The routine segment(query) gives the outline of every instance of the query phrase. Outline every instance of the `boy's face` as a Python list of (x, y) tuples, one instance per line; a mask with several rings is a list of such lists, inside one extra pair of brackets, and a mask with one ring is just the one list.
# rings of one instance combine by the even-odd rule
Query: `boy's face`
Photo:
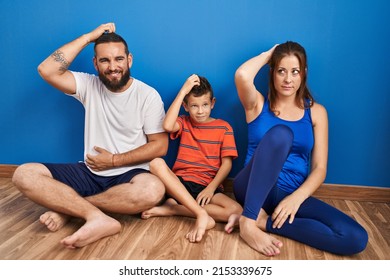
[(210, 93), (208, 93), (198, 97), (194, 97), (193, 95), (189, 94), (187, 101), (187, 103), (183, 102), (183, 106), (186, 112), (188, 112), (191, 118), (196, 121), (196, 122), (201, 123), (207, 122), (211, 120), (210, 115), (215, 103), (215, 99), (214, 97), (211, 101), (210, 97)]

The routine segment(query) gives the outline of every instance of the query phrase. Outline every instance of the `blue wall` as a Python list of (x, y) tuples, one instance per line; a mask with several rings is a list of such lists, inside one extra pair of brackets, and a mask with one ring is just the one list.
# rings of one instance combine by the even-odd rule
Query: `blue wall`
[[(45, 162), (72, 162), (82, 159), (83, 149), (83, 108), (77, 101), (64, 95), (44, 82), (39, 76), (36, 69), (39, 63), (60, 46), (106, 22), (116, 22), (118, 32), (127, 40), (134, 57), (132, 75), (155, 87), (161, 93), (167, 109), (186, 77), (193, 73), (207, 76), (214, 88), (218, 100), (213, 114), (230, 122), (235, 131), (240, 157), (235, 162), (230, 176), (235, 175), (242, 166), (246, 147), (246, 128), (243, 110), (237, 96), (233, 79), (235, 69), (244, 61), (278, 43), (288, 40), (298, 41), (306, 48), (309, 59), (309, 85), (316, 99), (328, 109), (330, 125), (330, 144), (327, 183), (390, 187), (390, 114), (388, 108), (390, 104), (389, 69), (390, 18), (388, 1), (307, 0), (221, 1), (208, 0), (180, 1), (112, 0), (108, 1), (76, 0), (59, 1), (47, 0), (31, 1), (1, 1), (0, 19), (1, 27), (1, 39), (0, 43), (2, 88), (0, 108), (0, 164), (19, 164), (32, 161)], [(92, 64), (93, 49), (91, 44), (78, 56), (70, 68), (95, 73)], [(256, 84), (266, 93), (267, 85), (265, 77), (259, 77)], [(172, 163), (176, 146), (173, 142), (167, 160)]]

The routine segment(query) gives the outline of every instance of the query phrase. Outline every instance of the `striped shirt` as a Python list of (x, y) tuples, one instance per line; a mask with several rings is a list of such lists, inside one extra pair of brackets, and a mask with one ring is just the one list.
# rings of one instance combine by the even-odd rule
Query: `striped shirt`
[(185, 181), (189, 181), (197, 183), (201, 185), (206, 186), (213, 180), (221, 165), (223, 157), (228, 157), (237, 158), (238, 154), (237, 151), (232, 127), (225, 121), (220, 119), (216, 119), (207, 123), (198, 123), (187, 116), (179, 116), (177, 121), (180, 126), (178, 131), (170, 135), (171, 139), (176, 139), (180, 137), (180, 141), (177, 158), (172, 169), (176, 175), (182, 177)]

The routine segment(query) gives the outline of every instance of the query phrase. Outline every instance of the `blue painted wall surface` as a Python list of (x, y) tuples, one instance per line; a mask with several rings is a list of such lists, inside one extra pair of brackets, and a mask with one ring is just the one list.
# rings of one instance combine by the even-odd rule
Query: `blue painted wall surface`
[[(390, 28), (389, 1), (351, 1), (341, 0), (327, 1), (305, 0), (224, 1), (208, 0), (186, 1), (173, 0), (159, 1), (123, 1), (111, 0), (106, 2), (86, 0), (55, 1), (51, 0), (29, 1), (1, 1), (0, 22), (2, 27), (0, 41), (1, 64), (0, 71), (2, 86), (0, 109), (0, 164), (20, 164), (26, 162), (74, 162), (83, 158), (83, 107), (77, 101), (64, 95), (43, 81), (37, 73), (37, 65), (60, 46), (106, 22), (115, 22), (119, 33), (127, 40), (134, 57), (132, 75), (156, 88), (160, 93), (167, 109), (186, 78), (193, 72), (208, 77), (216, 93), (217, 103), (213, 114), (230, 122), (235, 131), (240, 156), (235, 162), (230, 176), (235, 176), (242, 166), (246, 148), (246, 127), (244, 113), (237, 96), (233, 78), (236, 68), (244, 61), (278, 43), (290, 40), (300, 42), (307, 50), (309, 61), (309, 85), (317, 101), (328, 109), (330, 138), (327, 183), (390, 187), (390, 117), (389, 56)], [(95, 73), (92, 63), (93, 49), (91, 44), (77, 58), (71, 66), (73, 70)], [(264, 75), (257, 78), (256, 83), (263, 92), (267, 92), (266, 71), (261, 71)], [(172, 143), (166, 160), (173, 162), (176, 144)]]

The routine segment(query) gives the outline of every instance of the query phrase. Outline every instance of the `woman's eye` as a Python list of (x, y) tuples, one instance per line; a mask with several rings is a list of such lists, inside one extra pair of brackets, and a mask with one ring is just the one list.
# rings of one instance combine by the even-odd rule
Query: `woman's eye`
[(292, 73), (294, 76), (299, 75), (300, 71), (299, 73), (299, 70), (293, 70)]

